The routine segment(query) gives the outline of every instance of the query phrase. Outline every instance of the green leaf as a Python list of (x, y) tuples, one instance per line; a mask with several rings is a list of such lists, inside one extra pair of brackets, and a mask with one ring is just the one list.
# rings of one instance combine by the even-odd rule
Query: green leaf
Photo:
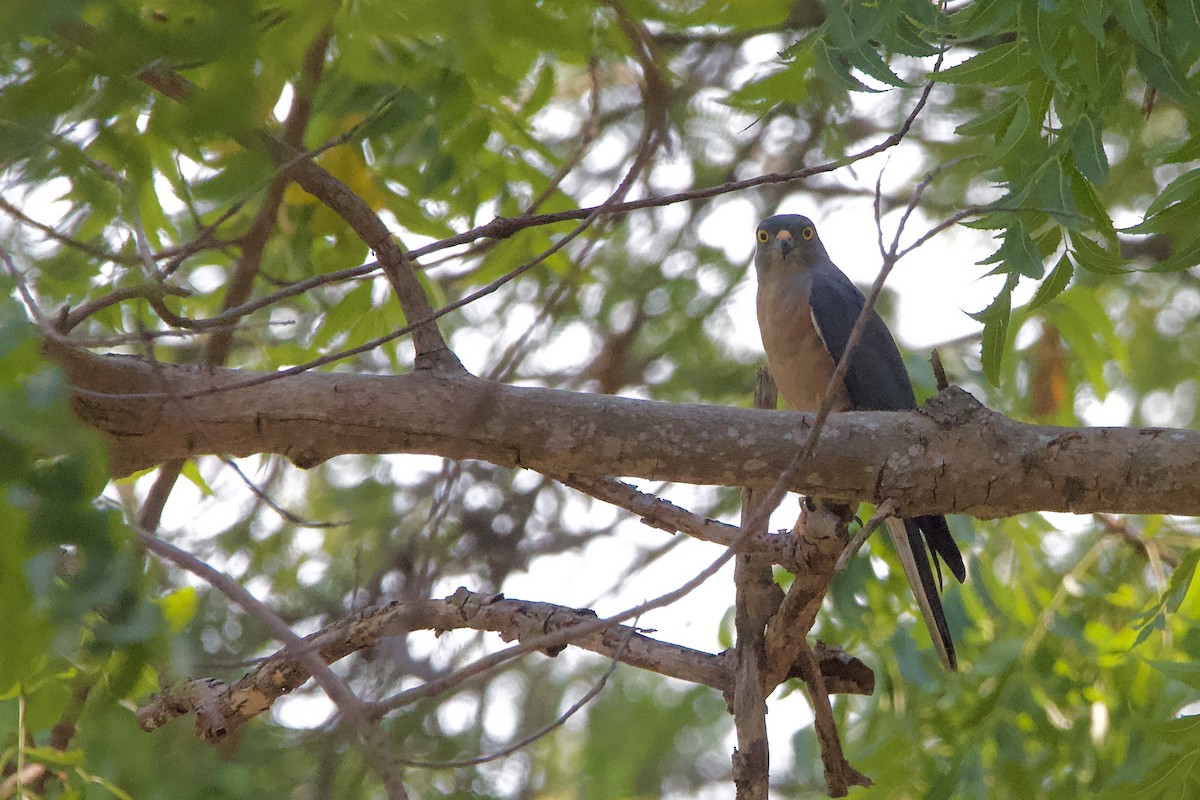
[(1166, 0), (1167, 15), (1174, 34), (1179, 34), (1174, 37), (1176, 41), (1196, 43), (1200, 40), (1200, 0)]
[(1077, 208), (1091, 221), (1093, 226), (1107, 241), (1111, 247), (1115, 248), (1119, 246), (1115, 228), (1093, 185), (1075, 170), (1071, 182), (1072, 194)]
[(993, 386), (999, 386), (1002, 361), (1006, 345), (1009, 316), (990, 318), (985, 324), (982, 336), (981, 357), (986, 377)]
[(1200, 548), (1195, 548), (1187, 551), (1180, 560), (1178, 566), (1173, 570), (1167, 586), (1163, 593), (1165, 607), (1173, 612), (1177, 610), (1185, 597), (1195, 577), (1196, 571), (1200, 563)]
[(850, 50), (841, 51), (851, 66), (883, 83), (900, 88), (913, 88), (912, 84), (902, 79), (892, 71), (873, 47), (865, 44), (863, 46)]
[[(1164, 741), (1174, 744), (1192, 747), (1200, 746), (1200, 715), (1185, 715), (1155, 726), (1155, 732)], [(1169, 662), (1177, 666), (1179, 662)]]
[(1180, 247), (1176, 247), (1168, 258), (1154, 265), (1149, 271), (1154, 272), (1174, 272), (1188, 269), (1200, 263), (1200, 235), (1196, 235), (1186, 244)]
[(1184, 202), (1200, 195), (1200, 166), (1187, 172), (1173, 179), (1151, 203), (1145, 213), (1145, 218), (1151, 217), (1177, 202)]
[(1111, 0), (1110, 5), (1115, 15), (1122, 25), (1123, 30), (1150, 51), (1157, 52), (1159, 48), (1159, 43), (1157, 27), (1146, 6), (1145, 0)]
[(178, 589), (155, 601), (160, 607), (163, 616), (172, 632), (182, 631), (195, 615), (199, 604), (199, 599), (195, 587), (186, 586)]
[(1196, 218), (1197, 211), (1200, 207), (1200, 202), (1193, 200), (1175, 203), (1134, 225), (1122, 228), (1120, 232), (1128, 234), (1144, 234), (1159, 233), (1174, 235), (1179, 232), (1191, 230)]
[(81, 768), (77, 768), (76, 772), (85, 782), (97, 785), (101, 787), (107, 792), (114, 796), (118, 800), (134, 800), (133, 796), (122, 789), (114, 783), (107, 779), (101, 776), (92, 774)]
[(937, 54), (936, 35), (931, 35), (927, 38), (924, 31), (916, 26), (908, 17), (901, 15), (896, 18), (892, 32), (893, 36), (889, 43), (894, 51), (903, 54), (918, 57), (932, 56)]
[(1011, 2), (978, 2), (969, 4), (959, 13), (953, 14), (950, 18), (955, 27), (955, 37), (965, 40), (974, 40), (1000, 33), (1016, 31), (1019, 4)]
[(1141, 781), (1135, 785), (1123, 784), (1118, 788), (1103, 794), (1100, 800), (1187, 800), (1195, 796), (1195, 771), (1200, 762), (1200, 750), (1191, 750), (1162, 759), (1147, 769)]
[(1061, 223), (1069, 227), (1079, 227), (1082, 217), (1074, 202), (1069, 176), (1062, 163), (1056, 158), (1052, 158), (1045, 166), (1039, 179), (1037, 187), (1037, 200), (1041, 209), (1051, 214)]
[(1035, 241), (1039, 258), (1043, 261), (1057, 251), (1063, 239), (1063, 229), (1059, 226), (1052, 226), (1043, 233), (1036, 237)]
[(200, 490), (202, 496), (209, 497), (213, 496), (213, 491), (200, 472), (197, 464), (194, 459), (188, 459), (184, 463), (180, 474)]
[(991, 384), (995, 386), (999, 385), (1003, 355), (1006, 349), (1011, 312), (1011, 295), (1015, 282), (1011, 277), (1002, 290), (987, 308), (970, 316), (984, 323), (982, 339), (981, 359), (985, 374)]
[(962, 84), (983, 84), (996, 86), (1015, 85), (1025, 81), (1034, 64), (1019, 42), (994, 46), (960, 64), (941, 71), (935, 78), (942, 82)]
[(1070, 0), (1062, 5), (1099, 44), (1103, 45), (1105, 41), (1105, 24), (1108, 18), (1108, 14), (1104, 7), (1104, 0)]
[(24, 752), (27, 759), (41, 763), (59, 766), (83, 766), (85, 754), (80, 750), (62, 750), (52, 747), (27, 747)]
[(999, 162), (1016, 147), (1018, 143), (1024, 140), (1034, 128), (1031, 114), (1028, 102), (1025, 97), (1020, 97), (1016, 103), (1014, 114), (1003, 136), (998, 142), (993, 158)]
[(1020, 16), (1023, 29), (1028, 38), (1031, 49), (1041, 63), (1043, 72), (1052, 80), (1058, 80), (1057, 60), (1054, 51), (1055, 42), (1064, 30), (1044, 11), (1040, 0), (1024, 0), (1021, 4)]
[(1137, 52), (1137, 65), (1148, 82), (1166, 95), (1173, 98), (1181, 104), (1184, 111), (1194, 117), (1200, 110), (1200, 95), (1190, 85), (1188, 71), (1179, 63), (1178, 58), (1173, 52), (1154, 49), (1142, 49)]
[[(339, 337), (343, 337), (340, 341), (345, 341), (344, 337), (353, 327), (372, 311), (372, 283), (365, 280), (360, 282), (330, 308), (323, 317), (321, 325), (313, 339), (318, 346), (325, 346)], [(349, 342), (353, 345), (359, 342)]]
[(762, 114), (781, 103), (794, 104), (802, 103), (807, 95), (808, 87), (808, 70), (811, 65), (813, 53), (812, 49), (805, 49), (796, 56), (794, 63), (762, 77), (745, 83), (727, 96), (723, 101), (727, 105), (757, 114)]
[(822, 40), (818, 40), (814, 47), (815, 60), (814, 64), (818, 74), (827, 82), (850, 91), (859, 92), (875, 93), (881, 91), (866, 85), (853, 75), (848, 67), (842, 60), (840, 55), (836, 53)]
[(1024, 225), (1019, 219), (1011, 223), (1003, 234), (1004, 240), (1000, 248), (987, 258), (976, 263), (982, 264), (999, 263), (1004, 267), (993, 274), (999, 274), (1005, 272), (1022, 275), (1036, 279), (1041, 278), (1044, 272), (1044, 265), (1038, 248), (1030, 237)]
[(1052, 271), (1040, 285), (1027, 306), (1027, 311), (1033, 311), (1045, 305), (1055, 298), (1067, 287), (1075, 269), (1065, 252)]
[(1163, 163), (1189, 163), (1200, 159), (1200, 135), (1194, 135), (1165, 151), (1163, 157)]
[(1127, 272), (1124, 259), (1119, 255), (1108, 251), (1086, 236), (1076, 231), (1071, 231), (1069, 235), (1071, 242), (1073, 255), (1078, 265), (1094, 273), (1102, 275), (1115, 275)]
[(533, 87), (521, 109), (522, 115), (527, 117), (544, 108), (553, 96), (556, 84), (556, 72), (551, 64), (545, 63), (538, 71)]
[(1056, 320), (1071, 351), (1077, 354), (1081, 366), (1099, 399), (1103, 400), (1108, 390), (1108, 384), (1104, 370), (1105, 364), (1111, 361), (1121, 368), (1125, 368), (1129, 361), (1124, 341), (1118, 336), (1112, 320), (1099, 300), (1097, 292), (1080, 286), (1077, 290), (1063, 292), (1053, 310)]
[(1082, 175), (1096, 185), (1102, 185), (1107, 181), (1109, 174), (1109, 165), (1103, 146), (1101, 136), (1101, 127), (1092, 116), (1085, 114), (1076, 122), (1070, 136), (1071, 147), (1076, 166)]
[(967, 122), (960, 125), (955, 129), (955, 133), (961, 136), (988, 135), (999, 135), (1009, 129), (1011, 121), (1019, 105), (1024, 102), (1027, 109), (1027, 103), (1020, 95), (1008, 98), (990, 110), (981, 113)]
[(1193, 689), (1200, 690), (1200, 662), (1171, 662), (1152, 660), (1147, 659), (1145, 663), (1157, 671), (1171, 679), (1181, 682)]

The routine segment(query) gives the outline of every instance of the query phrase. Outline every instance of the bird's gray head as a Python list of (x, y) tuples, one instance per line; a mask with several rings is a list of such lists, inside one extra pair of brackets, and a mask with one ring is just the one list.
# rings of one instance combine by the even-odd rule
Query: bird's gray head
[(773, 216), (764, 220), (757, 225), (755, 263), (757, 272), (761, 276), (777, 273), (780, 267), (786, 267), (789, 271), (807, 269), (828, 258), (827, 254), (816, 233), (815, 227), (811, 220), (803, 216), (787, 214)]

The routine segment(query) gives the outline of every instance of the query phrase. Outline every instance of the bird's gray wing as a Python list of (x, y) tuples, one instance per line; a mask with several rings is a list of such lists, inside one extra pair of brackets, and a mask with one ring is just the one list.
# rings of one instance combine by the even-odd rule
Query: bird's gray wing
[[(959, 581), (965, 580), (965, 564), (943, 516), (928, 515), (907, 519), (888, 519), (887, 528), (898, 553), (906, 575), (942, 662), (950, 669), (956, 669), (955, 651), (938, 593), (941, 574), (937, 556), (941, 557)], [(894, 339), (878, 314), (872, 310), (857, 346), (852, 354), (845, 378), (845, 385), (851, 408), (857, 410), (907, 410), (916, 408), (915, 398), (907, 371)], [(811, 302), (813, 319), (824, 342), (835, 362), (841, 360), (853, 327), (866, 301), (862, 293), (832, 262), (827, 261), (812, 269)], [(939, 575), (935, 582), (934, 567)]]
[[(861, 338), (853, 353), (844, 381), (851, 406), (854, 410), (907, 410), (917, 408), (909, 377), (898, 348), (888, 329), (877, 313), (872, 309)], [(827, 261), (813, 268), (811, 279), (811, 304), (814, 319), (827, 348), (836, 363), (841, 359), (855, 322), (865, 303), (864, 295), (835, 265)]]

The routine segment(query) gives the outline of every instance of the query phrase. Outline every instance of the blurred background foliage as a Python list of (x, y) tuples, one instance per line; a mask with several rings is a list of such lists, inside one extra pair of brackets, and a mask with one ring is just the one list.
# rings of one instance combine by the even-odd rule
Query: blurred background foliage
[[(958, 213), (964, 221), (910, 258), (989, 278), (977, 325), (937, 340), (953, 379), (1010, 416), (1045, 423), (1195, 426), (1200, 357), (1200, 135), (1200, 23), (1190, 0), (737, 2), (519, 0), (396, 2), (49, 0), (0, 6), (0, 242), (43, 316), (95, 304), (70, 334), (100, 351), (271, 370), (356, 346), (405, 323), (385, 281), (368, 269), (314, 286), (297, 283), (361, 265), (372, 256), (346, 225), (236, 142), (261, 129), (309, 149), (343, 137), (317, 159), (377, 211), (409, 249), (502, 217), (598, 204), (621, 180), (646, 129), (655, 143), (628, 196), (659, 195), (841, 159), (896, 132), (946, 48), (928, 105), (890, 159), (879, 203), (889, 237), (922, 176), (937, 168), (912, 217), (907, 240)], [(1030, 514), (998, 521), (953, 520), (972, 577), (945, 597), (964, 669), (941, 672), (885, 548), (857, 558), (835, 584), (817, 633), (869, 661), (879, 678), (874, 697), (837, 700), (849, 759), (877, 782), (863, 797), (1193, 797), (1200, 786), (1200, 638), (1194, 519)], [(140, 504), (153, 474), (108, 483), (101, 445), (70, 421), (65, 382), (39, 352), (37, 331), (7, 269), (0, 304), (0, 786), (11, 797), (22, 766), (25, 797), (379, 797), (375, 777), (316, 692), (302, 692), (218, 751), (198, 742), (184, 720), (143, 735), (129, 711), (158, 684), (200, 674), (236, 679), (245, 660), (276, 648), (268, 630), (207, 587), (142, 555), (122, 519)], [(304, 634), (373, 602), (446, 595), (457, 586), (614, 611), (683, 581), (715, 553), (700, 543), (668, 541), (540, 476), (482, 465), (408, 457), (341, 457), (306, 472), (266, 455), (239, 462), (248, 478), (297, 517), (281, 517), (216, 458), (188, 464), (163, 517), (163, 535), (240, 580)], [(746, 277), (754, 220), (783, 209), (817, 216), (829, 242), (866, 239), (880, 157), (806, 179), (600, 218), (584, 236), (496, 292), (440, 320), (452, 346), (472, 371), (510, 382), (686, 402), (749, 405), (758, 358)], [(729, 718), (715, 693), (621, 668), (595, 703), (561, 729), (510, 758), (478, 767), (407, 774), (419, 797), (728, 797)], [(449, 760), (495, 750), (550, 722), (591, 685), (607, 665), (569, 651), (553, 661), (540, 656), (388, 719), (387, 733), (401, 753)], [(338, 668), (366, 698), (418, 684), (499, 645), (494, 636), (460, 633), (400, 637)], [(571, 228), (563, 223), (433, 252), (419, 263), (435, 307), (460, 298), (535, 257)], [(781, 797), (820, 795), (824, 784), (803, 698), (774, 699), (773, 782)], [(727, 589), (709, 585), (677, 615), (651, 620), (668, 641), (687, 633), (710, 651), (728, 644)], [(406, 341), (347, 358), (325, 369), (396, 373), (413, 361)], [(713, 516), (736, 514), (734, 490), (650, 486)], [(231, 335), (196, 329), (196, 322), (265, 297)], [(151, 89), (153, 71), (172, 70), (198, 87), (184, 103)], [(923, 355), (909, 360), (921, 395), (934, 391)], [(927, 284), (930, 302), (975, 309)]]

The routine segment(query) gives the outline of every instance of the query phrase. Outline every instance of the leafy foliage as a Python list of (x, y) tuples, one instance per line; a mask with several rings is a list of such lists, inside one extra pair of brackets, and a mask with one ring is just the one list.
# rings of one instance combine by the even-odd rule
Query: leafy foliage
[[(270, 370), (362, 346), (406, 323), (364, 243), (328, 208), (282, 180), (268, 155), (243, 145), (262, 131), (319, 154), (316, 160), (379, 214), (418, 259), (434, 307), (463, 298), (545, 253), (578, 219), (446, 247), (439, 242), (495, 218), (595, 206), (619, 184), (646, 140), (647, 163), (628, 197), (656, 196), (829, 162), (839, 167), (799, 181), (682, 200), (600, 218), (580, 237), (495, 292), (439, 320), (452, 347), (474, 372), (507, 381), (686, 402), (749, 404), (758, 346), (739, 340), (752, 221), (782, 208), (865, 225), (883, 158), (853, 159), (899, 130), (929, 81), (929, 101), (896, 148), (880, 200), (885, 229), (894, 229), (918, 183), (929, 177), (911, 225), (964, 218), (943, 258), (990, 269), (977, 335), (947, 338), (940, 351), (957, 380), (1009, 415), (1047, 422), (1195, 426), (1200, 362), (1200, 138), (1200, 25), (1193, 0), (799, 2), (577, 4), (569, 0), (412, 3), (312, 0), (136, 3), (88, 0), (0, 7), (0, 242), (44, 316), (72, 320), (71, 335), (103, 351)], [(939, 673), (888, 553), (857, 558), (836, 582), (817, 632), (871, 662), (879, 679), (875, 696), (837, 701), (850, 759), (877, 781), (863, 796), (1190, 796), (1197, 781), (1194, 707), (1200, 651), (1195, 520), (1027, 517), (954, 526), (969, 551), (971, 580), (945, 599), (965, 670)], [(65, 383), (44, 357), (12, 276), (4, 271), (0, 340), (0, 749), (49, 769), (25, 790), (40, 796), (376, 796), (365, 758), (342, 731), (303, 732), (327, 707), (311, 692), (216, 753), (199, 744), (182, 723), (145, 735), (122, 703), (143, 701), (157, 683), (205, 673), (236, 680), (241, 661), (277, 647), (267, 628), (212, 590), (144, 558), (115, 504), (131, 519), (155, 475), (109, 483), (99, 442), (71, 422)], [(457, 585), (576, 605), (621, 601), (644, 573), (674, 584), (689, 567), (684, 552), (542, 477), (479, 464), (346, 456), (304, 473), (267, 456), (238, 462), (250, 480), (295, 514), (281, 517), (217, 459), (189, 463), (163, 517), (164, 534), (266, 598), (296, 628), (308, 631), (373, 602), (446, 595)], [(420, 797), (576, 795), (592, 798), (727, 793), (726, 717), (715, 693), (619, 670), (603, 695), (576, 720), (505, 762), (408, 775)], [(387, 720), (396, 748), (447, 761), (497, 749), (548, 724), (576, 697), (597, 660), (538, 658)], [(350, 684), (369, 697), (445, 672), (498, 645), (489, 635), (408, 636), (344, 667)], [(796, 795), (822, 785), (813, 732), (801, 726), (773, 778), (780, 794)], [(405, 342), (349, 355), (328, 368), (394, 374), (412, 364)], [(702, 514), (733, 514), (734, 493), (695, 489), (687, 504)], [(933, 380), (915, 356), (910, 365), (927, 397)], [(714, 649), (720, 611), (701, 636)], [(237, 330), (206, 327), (222, 313)], [(168, 75), (188, 81), (176, 99)], [(799, 698), (773, 699), (789, 715)]]
[(54, 735), (55, 726), (77, 723), (90, 705), (112, 708), (120, 699), (142, 695), (152, 683), (150, 662), (165, 655), (163, 615), (156, 604), (140, 558), (119, 515), (92, 503), (107, 481), (106, 462), (97, 436), (76, 426), (69, 416), (67, 387), (58, 371), (41, 357), (35, 330), (15, 303), (0, 305), (0, 518), (0, 615), (7, 621), (0, 645), (0, 728), (8, 757), (21, 748), (29, 764), (44, 763), (65, 772), (64, 787), (79, 791), (87, 782), (84, 751), (76, 746), (30, 746)]

